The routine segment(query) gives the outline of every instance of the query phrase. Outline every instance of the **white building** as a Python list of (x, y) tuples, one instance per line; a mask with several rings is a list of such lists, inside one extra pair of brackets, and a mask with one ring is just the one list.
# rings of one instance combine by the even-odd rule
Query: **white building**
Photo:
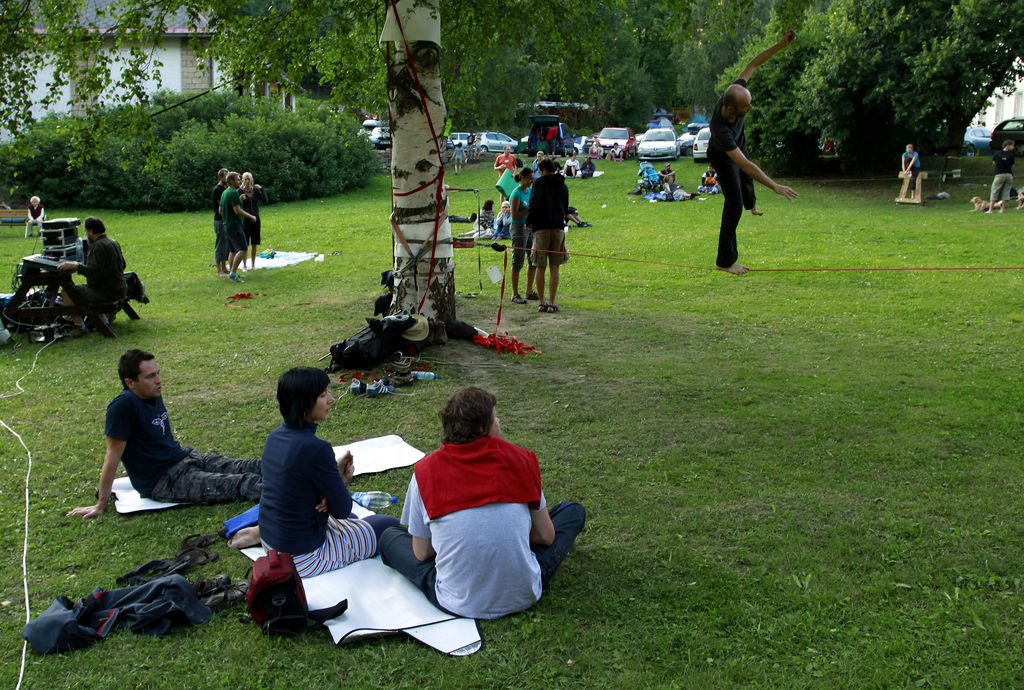
[(992, 129), (999, 123), (1007, 119), (1017, 117), (1024, 117), (1024, 79), (1018, 79), (1012, 88), (1005, 90), (998, 90), (991, 96), (988, 107), (977, 115), (974, 120), (976, 124)]
[[(180, 10), (171, 20), (158, 44), (151, 49), (150, 66), (143, 90), (147, 93), (166, 90), (183, 93), (205, 90), (213, 87), (219, 78), (217, 65), (209, 60), (200, 60), (194, 52), (191, 42), (204, 41), (208, 36), (203, 25), (190, 27), (187, 14)], [(45, 107), (40, 102), (54, 90), (54, 67), (47, 65), (37, 73), (32, 98), (32, 114), (36, 119), (50, 112), (80, 113), (86, 104), (76, 92), (76, 82), (63, 85), (52, 103)], [(100, 15), (113, 0), (87, 0), (83, 23), (105, 31), (114, 26), (116, 20)], [(111, 67), (113, 80), (117, 81), (126, 64), (128, 52), (115, 50), (110, 40), (108, 50), (113, 53)], [(100, 103), (113, 102), (119, 94), (117, 89), (110, 89), (99, 96)], [(39, 26), (36, 31), (45, 31), (45, 26)]]

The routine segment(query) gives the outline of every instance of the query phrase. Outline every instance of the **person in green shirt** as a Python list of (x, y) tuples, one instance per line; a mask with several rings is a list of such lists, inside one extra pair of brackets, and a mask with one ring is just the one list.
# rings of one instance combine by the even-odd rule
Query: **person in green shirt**
[(225, 237), (230, 253), (228, 259), (230, 271), (228, 276), (233, 282), (240, 283), (244, 281), (237, 275), (237, 269), (246, 255), (248, 244), (244, 231), (243, 218), (254, 222), (258, 221), (255, 216), (247, 212), (242, 208), (240, 195), (238, 190), (241, 184), (241, 175), (236, 172), (229, 172), (225, 179), (228, 186), (221, 196), (221, 212)]

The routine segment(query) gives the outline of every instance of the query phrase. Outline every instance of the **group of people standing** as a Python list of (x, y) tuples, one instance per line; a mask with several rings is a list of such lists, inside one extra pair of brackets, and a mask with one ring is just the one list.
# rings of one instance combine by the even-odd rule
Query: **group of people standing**
[[(513, 253), (512, 272), (513, 304), (526, 304), (528, 300), (538, 300), (538, 312), (555, 313), (561, 311), (556, 302), (560, 276), (560, 267), (567, 259), (564, 229), (570, 213), (568, 189), (556, 163), (550, 157), (539, 161), (537, 174), (529, 167), (523, 167), (515, 177), (518, 185), (509, 196)], [(525, 295), (520, 290), (521, 270), (528, 257), (529, 263)], [(547, 297), (545, 297), (545, 277), (549, 277)]]
[(214, 253), (217, 275), (226, 276), (234, 282), (244, 282), (238, 274), (239, 268), (246, 270), (247, 254), (251, 252), (251, 268), (254, 269), (261, 237), (260, 207), (268, 202), (268, 197), (264, 189), (255, 182), (251, 171), (239, 174), (222, 167), (218, 172), (218, 181), (210, 194), (214, 213), (215, 248)]

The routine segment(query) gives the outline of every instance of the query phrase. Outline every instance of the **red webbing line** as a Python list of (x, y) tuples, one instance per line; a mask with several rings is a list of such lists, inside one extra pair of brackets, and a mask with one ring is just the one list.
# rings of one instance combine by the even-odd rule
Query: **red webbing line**
[(500, 326), (503, 306), (506, 282), (506, 276), (508, 264), (508, 251), (504, 252), (504, 260), (501, 285), (499, 299), (499, 307), (496, 320), (496, 329)]
[(409, 191), (405, 192), (396, 192), (393, 187), (392, 192), (393, 192), (392, 197), (401, 197), (408, 196), (423, 190), (433, 184), (438, 180), (438, 176), (436, 176), (419, 186)]
[[(1024, 266), (980, 266), (958, 267), (943, 267), (806, 267), (784, 268), (749, 268), (749, 272), (861, 272), (886, 271), (1024, 271)], [(573, 251), (570, 256), (610, 260), (700, 270), (720, 270), (715, 267), (678, 264), (668, 262), (581, 253)], [(554, 250), (542, 250), (530, 249), (529, 251), (559, 255), (564, 255), (570, 253)]]
[(402, 36), (402, 40), (405, 47), (409, 65), (432, 137), (438, 155), (439, 171), (435, 178), (437, 185), (435, 197), (435, 213), (433, 237), (429, 269), (424, 291), (419, 303), (417, 311), (421, 312), (429, 291), (429, 286), (432, 279), (437, 245), (437, 236), (439, 232), (441, 209), (441, 198), (443, 190), (444, 167), (435, 127), (429, 112), (429, 106), (419, 78), (412, 52), (411, 52), (397, 8), (397, 0), (392, 0), (391, 7), (397, 25)]

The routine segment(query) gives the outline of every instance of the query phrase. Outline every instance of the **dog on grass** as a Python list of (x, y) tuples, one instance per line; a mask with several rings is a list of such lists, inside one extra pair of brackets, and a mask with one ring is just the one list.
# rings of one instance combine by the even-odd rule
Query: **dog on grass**
[(973, 196), (971, 200), (974, 206), (973, 211), (978, 212), (987, 211), (989, 207), (989, 202), (977, 196)]

